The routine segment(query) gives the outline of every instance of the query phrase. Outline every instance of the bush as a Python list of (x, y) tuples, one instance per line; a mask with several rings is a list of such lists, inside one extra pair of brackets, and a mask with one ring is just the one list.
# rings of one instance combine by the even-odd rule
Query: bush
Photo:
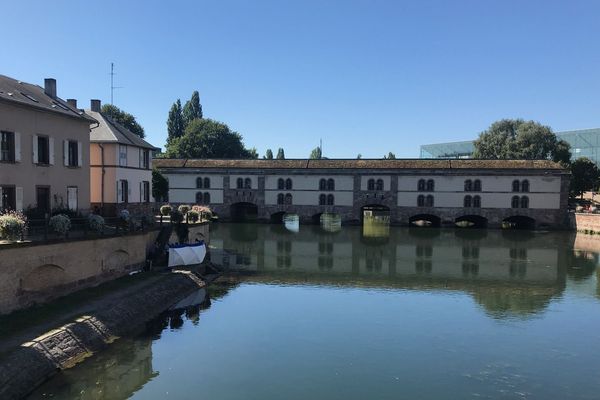
[(94, 214), (89, 214), (88, 219), (88, 225), (91, 230), (94, 231), (101, 233), (103, 232), (105, 223), (104, 219), (102, 216)]
[(63, 214), (59, 214), (50, 218), (49, 223), (50, 228), (56, 233), (61, 236), (64, 236), (70, 230), (71, 226), (71, 222), (68, 216)]
[(181, 205), (178, 207), (178, 211), (182, 214), (184, 215), (190, 210), (190, 206), (188, 205)]
[(173, 210), (170, 214), (170, 218), (172, 223), (176, 223), (178, 224), (182, 222), (183, 220), (183, 215), (180, 211), (176, 210)]
[(18, 240), (23, 236), (27, 227), (27, 219), (22, 213), (14, 211), (8, 211), (1, 215), (0, 216), (0, 238), (7, 240), (13, 241)]
[(171, 206), (169, 205), (164, 205), (160, 207), (160, 214), (164, 216), (170, 215), (173, 210)]
[(189, 222), (197, 222), (199, 218), (199, 214), (197, 211), (191, 210), (186, 213)]
[(192, 210), (197, 211), (199, 215), (203, 215), (202, 214), (208, 218), (210, 218), (214, 215), (213, 214), (212, 210), (208, 207), (206, 206), (194, 205), (192, 208)]
[(140, 219), (144, 226), (147, 227), (151, 227), (155, 225), (156, 221), (154, 216), (152, 215), (142, 215)]

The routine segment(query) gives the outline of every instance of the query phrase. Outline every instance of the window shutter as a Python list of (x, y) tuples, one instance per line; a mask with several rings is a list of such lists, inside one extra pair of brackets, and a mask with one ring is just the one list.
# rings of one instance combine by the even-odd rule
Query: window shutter
[(63, 143), (63, 162), (64, 166), (68, 166), (68, 159), (69, 147), (68, 140), (64, 140)]
[(17, 132), (14, 135), (15, 158), (16, 163), (21, 161), (21, 134)]
[(38, 135), (33, 135), (32, 146), (33, 144), (32, 151), (32, 162), (34, 163), (38, 163)]
[(144, 191), (143, 184), (141, 181), (139, 184), (139, 190), (140, 198), (139, 202), (141, 203), (142, 202), (144, 197), (143, 196)]
[(78, 167), (82, 167), (83, 163), (82, 162), (82, 144), (79, 140), (77, 143), (78, 154), (77, 152), (78, 157), (77, 164)]
[(16, 187), (15, 191), (16, 205), (16, 210), (20, 212), (23, 211), (23, 188), (21, 187)]
[(50, 136), (49, 141), (49, 164), (54, 166), (55, 162), (54, 143), (54, 138)]
[(116, 183), (116, 203), (118, 203), (120, 202), (121, 192), (120, 181), (117, 180)]
[(127, 193), (128, 197), (131, 197), (131, 184), (130, 186), (127, 182), (126, 186), (127, 188)]
[(4, 207), (3, 202), (3, 195), (2, 188), (0, 185), (0, 211), (2, 211)]
[(139, 163), (138, 167), (141, 168), (142, 168), (143, 164), (143, 154), (142, 149), (138, 149), (139, 159), (138, 158)]

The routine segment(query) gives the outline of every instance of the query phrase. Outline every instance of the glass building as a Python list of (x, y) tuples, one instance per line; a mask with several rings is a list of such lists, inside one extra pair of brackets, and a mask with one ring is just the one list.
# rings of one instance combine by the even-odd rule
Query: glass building
[[(600, 166), (600, 128), (556, 132), (557, 137), (564, 140), (571, 145), (572, 159), (583, 157), (587, 157)], [(420, 146), (420, 158), (471, 158), (474, 151), (473, 141), (462, 141), (458, 142), (453, 142), (423, 145)]]

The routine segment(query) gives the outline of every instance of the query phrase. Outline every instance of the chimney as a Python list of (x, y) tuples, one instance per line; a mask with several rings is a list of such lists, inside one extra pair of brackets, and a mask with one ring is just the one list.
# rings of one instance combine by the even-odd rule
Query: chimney
[(72, 107), (76, 109), (77, 109), (77, 100), (75, 99), (67, 99), (67, 103)]
[(91, 111), (97, 112), (101, 112), (101, 100), (96, 99), (92, 99), (91, 102)]
[(47, 78), (44, 80), (45, 88), (45, 94), (53, 98), (56, 98), (57, 96), (56, 83), (56, 79), (52, 78)]

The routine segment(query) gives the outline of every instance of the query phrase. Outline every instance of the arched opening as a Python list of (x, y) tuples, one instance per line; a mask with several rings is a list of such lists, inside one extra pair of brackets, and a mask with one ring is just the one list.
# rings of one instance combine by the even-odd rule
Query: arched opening
[(286, 213), (283, 211), (279, 211), (281, 212), (278, 212), (271, 214), (270, 218), (270, 222), (273, 223), (279, 224), (283, 222), (283, 218)]
[(311, 218), (311, 222), (316, 225), (319, 225), (320, 223), (320, 219), (323, 213), (316, 213), (318, 214), (314, 214)]
[(409, 225), (419, 227), (439, 227), (441, 224), (441, 219), (435, 215), (427, 214), (419, 214), (413, 216), (409, 218)]
[(211, 185), (210, 184), (210, 179), (207, 177), (205, 177), (203, 181), (204, 183), (204, 187), (205, 189), (209, 189)]
[(464, 228), (486, 228), (488, 223), (487, 218), (477, 215), (465, 215), (455, 219), (455, 223), (457, 227)]
[(236, 188), (239, 189), (243, 189), (243, 185), (244, 183), (243, 178), (239, 177), (241, 178), (237, 178), (236, 183)]
[(502, 228), (507, 229), (535, 229), (536, 220), (532, 218), (525, 216), (515, 215), (517, 216), (512, 216), (507, 218), (503, 220), (502, 224)]
[(278, 190), (284, 190), (285, 188), (285, 182), (283, 178), (279, 178), (278, 181), (277, 186)]
[(375, 238), (389, 238), (390, 219), (391, 215), (389, 207), (381, 205), (374, 204), (361, 207), (362, 227), (362, 237)]
[(292, 190), (293, 186), (292, 181), (290, 178), (287, 178), (285, 181), (285, 189), (288, 190)]
[(383, 191), (384, 189), (384, 183), (382, 179), (379, 179), (376, 181), (375, 188), (378, 191)]
[(21, 289), (25, 291), (43, 291), (49, 288), (61, 285), (61, 284), (65, 283), (66, 277), (65, 273), (62, 267), (52, 264), (45, 264), (34, 269), (21, 280)]
[(235, 203), (230, 206), (230, 210), (231, 220), (235, 222), (243, 222), (256, 221), (258, 214), (258, 208), (256, 204), (245, 202), (238, 202), (240, 203)]
[(326, 232), (335, 233), (341, 231), (341, 216), (337, 214), (333, 213), (326, 213), (328, 212), (320, 214), (319, 223), (322, 229)]

